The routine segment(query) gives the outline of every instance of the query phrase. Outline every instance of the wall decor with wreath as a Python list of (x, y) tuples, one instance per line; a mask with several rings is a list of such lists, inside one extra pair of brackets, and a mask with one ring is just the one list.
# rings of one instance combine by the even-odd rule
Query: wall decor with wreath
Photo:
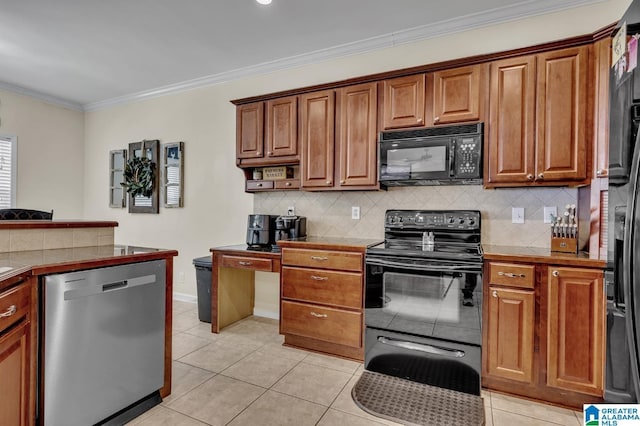
[(152, 213), (157, 214), (159, 211), (159, 168), (158, 164), (159, 156), (159, 140), (144, 140), (140, 142), (130, 143), (128, 149), (128, 160), (126, 161), (122, 175), (124, 180), (121, 184), (128, 195), (129, 213)]

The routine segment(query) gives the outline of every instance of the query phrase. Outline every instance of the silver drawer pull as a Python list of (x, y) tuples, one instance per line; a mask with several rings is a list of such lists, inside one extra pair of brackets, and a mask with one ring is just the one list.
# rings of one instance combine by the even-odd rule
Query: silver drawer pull
[(311, 311), (310, 314), (315, 317), (318, 318), (327, 318), (328, 315), (326, 314), (319, 314), (315, 312)]
[(17, 312), (17, 308), (16, 305), (10, 305), (5, 312), (4, 312), (0, 314), (0, 318), (5, 318), (9, 317), (13, 315)]
[(311, 259), (317, 261), (324, 261), (328, 260), (328, 257), (322, 256), (311, 256)]
[(498, 296), (497, 290), (496, 292), (495, 289), (492, 293), (492, 296), (495, 298), (499, 297)]
[(249, 266), (253, 263), (251, 262), (243, 261), (239, 261), (239, 264), (243, 266)]
[(324, 276), (326, 277), (311, 275), (310, 278), (317, 281), (324, 281), (328, 280), (328, 277)]
[(527, 275), (520, 273), (522, 274), (506, 273), (501, 271), (497, 273), (500, 276), (505, 276), (511, 278), (525, 278), (526, 276)]

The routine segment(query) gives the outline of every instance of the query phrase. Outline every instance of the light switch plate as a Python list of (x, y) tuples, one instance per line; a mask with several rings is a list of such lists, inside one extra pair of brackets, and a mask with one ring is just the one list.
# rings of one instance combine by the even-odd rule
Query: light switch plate
[(524, 219), (524, 208), (520, 207), (512, 207), (512, 223), (522, 224), (525, 222)]
[(543, 223), (551, 223), (553, 222), (552, 217), (557, 217), (557, 207), (555, 206), (545, 206), (543, 210), (544, 210)]
[(352, 213), (351, 215), (352, 219), (359, 220), (360, 218), (360, 207), (358, 206), (352, 206)]

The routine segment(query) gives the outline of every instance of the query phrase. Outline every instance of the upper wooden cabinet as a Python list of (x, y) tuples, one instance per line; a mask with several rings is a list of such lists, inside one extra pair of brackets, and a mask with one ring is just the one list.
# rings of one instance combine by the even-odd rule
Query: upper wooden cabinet
[(322, 91), (301, 96), (301, 150), (302, 162), (301, 166), (302, 188), (310, 190), (365, 189), (378, 189), (377, 176), (377, 88), (375, 82), (341, 88), (335, 91)]
[(244, 167), (262, 166), (278, 164), (294, 164), (299, 161), (298, 150), (298, 96), (292, 96), (261, 102), (239, 105), (236, 110), (236, 138), (237, 166)]
[(429, 82), (433, 84), (433, 107), (431, 123), (435, 125), (481, 120), (484, 109), (486, 80), (486, 63), (434, 72), (428, 76)]
[(492, 62), (490, 70), (490, 114), (487, 171), (487, 186), (514, 186), (575, 184), (584, 182), (587, 177), (587, 166), (590, 162), (590, 130), (588, 126), (589, 97), (589, 46), (581, 46)]
[(383, 90), (382, 123), (381, 128), (384, 130), (389, 129), (420, 126), (425, 126), (425, 74), (419, 74), (384, 80), (382, 84)]

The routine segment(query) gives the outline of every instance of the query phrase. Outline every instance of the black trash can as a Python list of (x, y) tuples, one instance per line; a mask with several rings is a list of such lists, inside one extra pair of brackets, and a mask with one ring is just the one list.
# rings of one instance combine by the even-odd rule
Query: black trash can
[(212, 271), (212, 257), (210, 256), (203, 257), (192, 259), (196, 270), (197, 291), (198, 309), (198, 315), (200, 321), (211, 323), (211, 293)]

